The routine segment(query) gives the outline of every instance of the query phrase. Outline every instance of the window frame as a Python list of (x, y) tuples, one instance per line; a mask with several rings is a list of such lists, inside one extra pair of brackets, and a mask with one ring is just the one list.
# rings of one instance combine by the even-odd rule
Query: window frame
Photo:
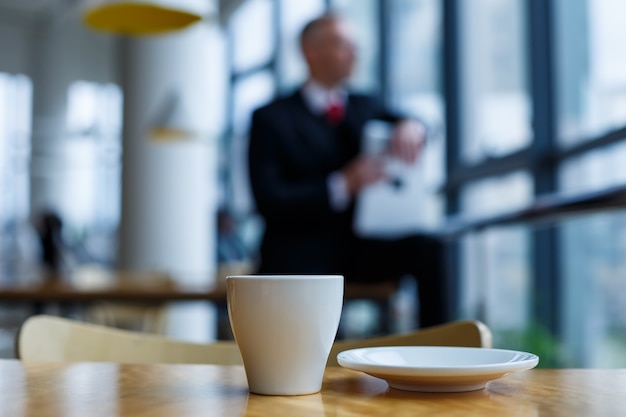
[[(443, 45), (444, 93), (446, 112), (447, 147), (446, 152), (446, 181), (442, 191), (445, 196), (447, 216), (460, 215), (460, 190), (467, 184), (473, 181), (506, 174), (523, 169), (533, 174), (535, 196), (558, 192), (558, 172), (562, 163), (570, 158), (626, 140), (626, 125), (603, 134), (587, 137), (575, 145), (565, 148), (559, 147), (557, 126), (558, 104), (556, 97), (557, 86), (556, 37), (555, 0), (526, 0), (527, 57), (533, 119), (532, 123), (533, 135), (530, 145), (514, 153), (500, 157), (490, 158), (472, 165), (463, 162), (461, 152), (464, 137), (462, 127), (463, 104), (461, 99), (463, 78), (461, 73), (460, 58), (463, 51), (459, 36), (459, 5), (462, 0), (443, 0)], [(533, 230), (531, 254), (532, 290), (536, 297), (534, 303), (533, 320), (558, 336), (560, 332), (561, 285), (558, 233), (556, 227)], [(451, 290), (458, 298), (460, 272), (455, 261), (451, 273)], [(450, 243), (450, 259), (458, 259), (460, 253), (457, 243)]]

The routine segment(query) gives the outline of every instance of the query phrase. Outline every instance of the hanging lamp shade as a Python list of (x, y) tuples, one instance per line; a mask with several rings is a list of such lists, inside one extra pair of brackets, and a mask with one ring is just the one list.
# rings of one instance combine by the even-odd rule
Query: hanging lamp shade
[(126, 35), (152, 35), (182, 29), (203, 19), (209, 11), (211, 2), (207, 0), (136, 0), (132, 1), (124, 0), (93, 0), (87, 2), (84, 11), (83, 18), (86, 25), (97, 30)]

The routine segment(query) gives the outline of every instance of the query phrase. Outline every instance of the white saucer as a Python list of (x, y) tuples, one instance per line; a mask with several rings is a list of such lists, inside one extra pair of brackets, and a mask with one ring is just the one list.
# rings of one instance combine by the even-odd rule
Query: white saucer
[(362, 372), (386, 380), (390, 387), (402, 390), (429, 392), (458, 392), (479, 390), (484, 388), (488, 382), (514, 372), (534, 368), (540, 359), (536, 355), (524, 352), (499, 349), (452, 347), (409, 346), (411, 347), (378, 347), (354, 349), (342, 352), (336, 356), (341, 366)]

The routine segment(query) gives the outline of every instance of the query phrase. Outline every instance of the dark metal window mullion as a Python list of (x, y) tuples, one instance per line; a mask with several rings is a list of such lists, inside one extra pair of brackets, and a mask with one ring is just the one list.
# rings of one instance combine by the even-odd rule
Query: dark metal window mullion
[[(460, 152), (462, 140), (461, 95), (461, 86), (459, 34), (459, 9), (458, 0), (443, 0), (443, 20), (442, 24), (443, 36), (442, 66), (443, 70), (442, 78), (445, 106), (446, 147), (445, 158), (446, 183), (460, 168)], [(448, 285), (448, 299), (451, 311), (449, 311), (450, 318), (454, 319), (459, 315), (460, 285), (461, 272), (459, 267), (461, 254), (459, 240), (453, 239), (448, 242), (446, 249)], [(459, 185), (455, 183), (453, 187), (446, 187), (445, 198), (446, 216), (452, 216), (460, 213)]]
[(274, 44), (273, 53), (269, 63), (268, 64), (274, 78), (275, 92), (274, 90), (275, 95), (279, 93), (280, 87), (279, 88), (280, 73), (279, 64), (280, 44), (281, 32), (282, 28), (281, 23), (281, 17), (282, 13), (280, 0), (273, 0), (273, 13), (272, 17), (273, 21), (271, 26), (273, 29), (273, 40)]
[[(233, 119), (234, 121), (234, 87), (236, 80), (234, 73), (234, 51), (233, 53), (234, 37), (230, 26), (230, 22), (227, 22), (225, 30), (226, 42), (226, 64), (231, 75), (229, 80), (230, 84), (228, 92), (226, 95), (226, 126), (221, 142), (223, 148), (221, 152), (225, 152), (229, 161), (232, 159), (232, 139), (234, 132)], [(224, 203), (227, 210), (232, 208), (227, 206), (229, 206), (234, 199), (233, 192), (232, 176), (228, 167), (220, 166), (220, 179), (224, 188)]]
[[(533, 175), (536, 196), (557, 191), (557, 166), (552, 156), (555, 152), (557, 134), (555, 88), (555, 73), (554, 4), (553, 0), (528, 0), (528, 50), (530, 77), (530, 86), (533, 114), (533, 124), (534, 138), (531, 150), (531, 171)], [(531, 260), (533, 275), (533, 282), (534, 317), (537, 323), (545, 327), (554, 334), (559, 333), (560, 289), (560, 267), (558, 235), (556, 227), (531, 230), (532, 241)]]
[[(392, 13), (390, 2), (383, 0), (378, 0), (377, 4), (379, 20), (378, 25), (379, 29), (378, 33), (379, 49), (378, 70), (379, 92), (385, 103), (389, 103), (391, 99), (390, 95), (389, 80), (388, 76), (389, 72), (388, 67), (391, 61), (390, 54), (390, 38), (389, 34), (390, 26), (390, 21)], [(412, 54), (412, 51), (407, 52)]]

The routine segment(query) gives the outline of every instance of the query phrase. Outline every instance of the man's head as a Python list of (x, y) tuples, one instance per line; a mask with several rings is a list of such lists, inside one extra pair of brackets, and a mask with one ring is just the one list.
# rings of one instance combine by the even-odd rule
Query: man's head
[(352, 74), (356, 58), (355, 47), (352, 35), (346, 23), (336, 15), (325, 15), (308, 23), (301, 32), (300, 41), (302, 51), (308, 67), (310, 77), (316, 81), (328, 87), (335, 87), (346, 81)]

